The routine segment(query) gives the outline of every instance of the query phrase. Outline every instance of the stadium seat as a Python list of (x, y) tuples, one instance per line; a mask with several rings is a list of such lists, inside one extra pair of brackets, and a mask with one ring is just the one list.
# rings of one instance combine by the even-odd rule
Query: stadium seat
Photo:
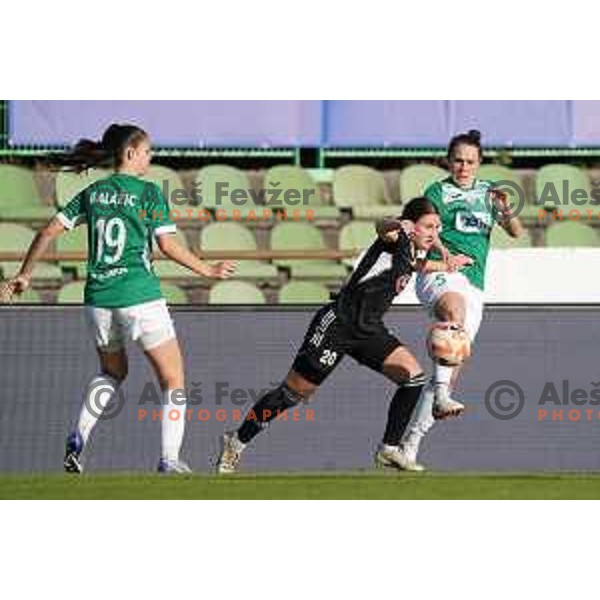
[(258, 200), (258, 205), (249, 197), (239, 206), (231, 202), (231, 193), (235, 190), (249, 190), (251, 186), (246, 174), (237, 168), (225, 165), (210, 165), (201, 169), (197, 174), (194, 180), (194, 185), (200, 198), (200, 206), (212, 211), (223, 210), (230, 220), (234, 210), (238, 211), (242, 218), (248, 215), (251, 210), (258, 212), (263, 210), (262, 201)]
[[(324, 204), (321, 199), (316, 184), (309, 174), (301, 167), (289, 165), (281, 165), (270, 168), (266, 173), (263, 182), (264, 189), (282, 189), (279, 199), (281, 203), (279, 207), (267, 207), (272, 209), (277, 208), (285, 209), (289, 212), (298, 209), (303, 217), (308, 209), (313, 211), (315, 220), (338, 220), (341, 215), (340, 211), (337, 207)], [(286, 203), (284, 199), (288, 190), (293, 190), (300, 194), (296, 204)], [(265, 198), (268, 202), (271, 196), (268, 192)], [(304, 199), (308, 200), (306, 205)]]
[(0, 168), (0, 219), (7, 220), (45, 220), (51, 218), (56, 211), (53, 207), (44, 205), (40, 199), (32, 173), (29, 169), (17, 166), (2, 164)]
[(169, 284), (162, 282), (161, 285), (161, 291), (168, 304), (177, 305), (184, 305), (188, 303), (187, 295), (185, 291), (179, 287), (175, 285)]
[(224, 281), (216, 283), (210, 290), (209, 295), (209, 304), (224, 304), (228, 305), (237, 304), (264, 305), (266, 302), (263, 292), (250, 282), (240, 281)]
[(477, 176), (478, 179), (496, 182), (501, 181), (509, 181), (515, 183), (521, 187), (523, 187), (523, 181), (521, 176), (517, 171), (505, 166), (496, 164), (483, 164), (479, 169)]
[(335, 176), (335, 169), (329, 168), (306, 168), (305, 170), (313, 180), (316, 184), (333, 184)]
[[(190, 195), (185, 189), (179, 174), (174, 170), (164, 166), (158, 165), (151, 165), (148, 172), (143, 179), (155, 183), (160, 188), (165, 198), (169, 203), (170, 209), (183, 208), (195, 203), (190, 202)], [(180, 199), (184, 191), (186, 196)], [(175, 201), (175, 194), (177, 198)]]
[(26, 291), (19, 295), (14, 295), (12, 302), (18, 304), (41, 304), (42, 300), (39, 293), (35, 290), (29, 287)]
[[(56, 265), (39, 261), (35, 266), (33, 272), (32, 280), (40, 280), (56, 282), (62, 280), (62, 273), (60, 268)], [(17, 275), (21, 264), (20, 262), (0, 262), (0, 267), (5, 278), (10, 278)]]
[(444, 179), (450, 175), (447, 171), (434, 165), (426, 164), (417, 164), (404, 168), (400, 174), (399, 180), (400, 190), (400, 197), (404, 203), (413, 198), (418, 196), (422, 196), (427, 188), (434, 182)]
[[(23, 259), (36, 233), (26, 226), (12, 223), (0, 223), (0, 252), (16, 252), (22, 255)], [(40, 262), (34, 268), (33, 279), (54, 280), (60, 280), (63, 276), (58, 266), (49, 263)], [(21, 264), (21, 260), (15, 261), (1, 261), (0, 267), (5, 278), (14, 277), (17, 273)]]
[(330, 292), (326, 287), (316, 282), (304, 281), (291, 281), (284, 285), (279, 292), (279, 304), (326, 304), (330, 299)]
[[(547, 211), (562, 210), (565, 215), (571, 210), (584, 211), (588, 209), (598, 209), (598, 205), (590, 198), (591, 188), (591, 183), (587, 173), (572, 165), (557, 164), (545, 165), (537, 171), (535, 185), (535, 200), (537, 208), (543, 208)], [(581, 204), (572, 203), (571, 195), (574, 190), (585, 190), (587, 200)], [(568, 182), (568, 197), (565, 198), (564, 190), (565, 182)]]
[[(67, 253), (81, 252), (87, 254), (87, 224), (82, 224), (69, 231), (59, 236), (56, 241), (56, 249), (58, 253), (69, 252)], [(70, 268), (75, 270), (78, 278), (85, 278), (86, 274), (86, 260), (61, 260), (59, 264), (63, 268)]]
[(63, 207), (81, 191), (96, 181), (103, 178), (107, 177), (111, 174), (111, 170), (101, 169), (91, 169), (80, 174), (68, 171), (61, 171), (57, 173), (55, 184), (56, 203), (59, 207)]
[(334, 201), (337, 206), (343, 208), (352, 208), (353, 218), (370, 220), (385, 216), (393, 215), (400, 211), (398, 207), (388, 204), (386, 199), (384, 176), (378, 171), (369, 167), (358, 165), (350, 165), (336, 169), (333, 187)]
[[(200, 234), (200, 248), (205, 251), (257, 251), (256, 239), (252, 231), (239, 223), (222, 223), (213, 223), (203, 228)], [(277, 281), (279, 272), (275, 266), (259, 260), (238, 260), (235, 279), (255, 279), (263, 281)]]
[(516, 239), (511, 237), (499, 226), (495, 226), (492, 231), (491, 240), (491, 248), (496, 249), (532, 248), (531, 238), (527, 229), (522, 236)]
[[(344, 226), (340, 232), (339, 241), (339, 250), (363, 250), (371, 245), (377, 236), (374, 222), (369, 222), (355, 221)], [(352, 258), (347, 258), (342, 261), (352, 267), (359, 254), (359, 252)]]
[(0, 252), (26, 252), (28, 249), (35, 236), (35, 231), (23, 225), (11, 223), (0, 223)]
[(61, 304), (82, 304), (84, 300), (84, 294), (85, 282), (81, 281), (75, 281), (67, 284), (62, 287), (57, 296), (56, 303)]
[[(321, 231), (313, 225), (306, 223), (280, 223), (272, 229), (270, 244), (272, 250), (327, 250)], [(290, 269), (293, 278), (308, 279), (320, 279), (330, 281), (338, 281), (346, 276), (347, 272), (344, 266), (333, 260), (321, 259), (278, 259), (273, 261), (277, 265)]]
[(575, 221), (567, 221), (553, 224), (546, 230), (546, 247), (593, 247), (599, 245), (598, 235), (592, 227)]

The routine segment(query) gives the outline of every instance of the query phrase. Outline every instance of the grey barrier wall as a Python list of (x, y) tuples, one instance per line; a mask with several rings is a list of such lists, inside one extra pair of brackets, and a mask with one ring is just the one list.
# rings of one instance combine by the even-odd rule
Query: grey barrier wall
[[(425, 444), (422, 460), (438, 470), (600, 470), (600, 324), (597, 307), (579, 308), (496, 307), (487, 310), (473, 358), (463, 374), (460, 395), (469, 407), (463, 419), (436, 424)], [(97, 361), (81, 307), (3, 307), (0, 311), (0, 471), (60, 471), (65, 435), (79, 408), (86, 381), (97, 372)], [(314, 310), (281, 308), (216, 310), (186, 308), (172, 311), (185, 355), (190, 402), (184, 456), (196, 470), (209, 471), (219, 448), (218, 438), (253, 404), (250, 397), (285, 376)], [(248, 450), (243, 461), (246, 470), (340, 470), (372, 468), (372, 453), (379, 440), (394, 385), (347, 357), (319, 392), (314, 401), (284, 421), (276, 421)], [(130, 371), (122, 411), (113, 419), (100, 422), (92, 437), (85, 463), (89, 470), (113, 469), (152, 470), (157, 464), (160, 446), (160, 423), (151, 416), (157, 409), (152, 373), (139, 349), (130, 347)], [(421, 308), (397, 307), (388, 314), (387, 325), (416, 352), (426, 366), (423, 337), (427, 321)], [(517, 392), (507, 390), (512, 381), (522, 388), (522, 407)]]

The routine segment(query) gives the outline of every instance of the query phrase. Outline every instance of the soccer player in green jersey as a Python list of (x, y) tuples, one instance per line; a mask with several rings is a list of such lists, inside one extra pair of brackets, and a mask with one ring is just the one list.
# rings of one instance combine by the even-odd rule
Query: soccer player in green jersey
[(225, 279), (233, 273), (234, 265), (228, 261), (208, 265), (176, 241), (176, 224), (170, 220), (168, 203), (158, 186), (141, 179), (148, 170), (152, 154), (149, 136), (137, 126), (112, 124), (105, 132), (100, 143), (82, 139), (71, 152), (51, 157), (58, 165), (79, 171), (94, 167), (113, 167), (113, 174), (92, 184), (78, 194), (35, 237), (18, 274), (10, 283), (17, 294), (29, 287), (34, 266), (56, 237), (85, 222), (88, 228), (88, 260), (84, 304), (100, 361), (100, 370), (89, 382), (77, 424), (68, 437), (64, 465), (66, 472), (82, 473), (81, 454), (94, 427), (108, 403), (117, 393), (127, 374), (128, 366), (125, 343), (130, 340), (138, 342), (152, 365), (164, 394), (161, 426), (162, 448), (158, 470), (167, 473), (189, 472), (189, 468), (179, 457), (185, 426), (185, 404), (183, 359), (172, 321), (151, 262), (153, 238), (167, 257), (188, 268), (195, 274), (210, 278)]
[[(434, 272), (425, 265), (417, 277), (416, 286), (417, 296), (435, 321), (456, 323), (463, 326), (471, 341), (475, 339), (482, 319), (485, 272), (492, 228), (498, 223), (510, 237), (519, 237), (524, 230), (517, 216), (511, 212), (506, 196), (494, 188), (494, 183), (478, 179), (477, 174), (482, 158), (481, 134), (474, 130), (453, 137), (450, 142), (447, 156), (450, 174), (447, 179), (434, 183), (425, 192), (425, 196), (436, 206), (441, 218), (442, 226), (440, 240), (450, 254), (449, 272)], [(456, 381), (459, 368), (444, 366), (434, 362), (434, 374), (430, 385), (425, 387), (402, 446), (406, 456), (406, 462), (415, 464), (420, 442), (432, 425), (437, 414), (462, 414), (465, 405), (450, 398), (449, 391)], [(453, 255), (464, 255), (471, 258), (470, 262), (452, 263), (458, 259)], [(439, 261), (440, 255), (434, 251), (428, 255), (432, 263)]]

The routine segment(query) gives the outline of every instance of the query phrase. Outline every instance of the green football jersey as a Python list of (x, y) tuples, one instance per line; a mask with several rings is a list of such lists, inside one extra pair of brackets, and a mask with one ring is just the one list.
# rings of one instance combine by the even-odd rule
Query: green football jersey
[(126, 307), (162, 298), (159, 280), (153, 269), (151, 259), (154, 235), (176, 232), (176, 225), (170, 220), (168, 203), (157, 185), (130, 175), (115, 173), (109, 177), (95, 182), (78, 194), (56, 215), (68, 230), (86, 222), (88, 229), (88, 246), (87, 277), (84, 303), (97, 307), (114, 308)]
[[(497, 218), (497, 212), (486, 200), (486, 195), (494, 183), (476, 179), (471, 189), (464, 189), (456, 185), (451, 177), (433, 184), (425, 191), (425, 195), (437, 208), (441, 218), (442, 228), (440, 235), (441, 240), (451, 254), (463, 254), (472, 258), (475, 263), (460, 270), (476, 288), (484, 290), (486, 263), (490, 245), (490, 235)], [(432, 251), (429, 256), (433, 260), (442, 259), (438, 252)]]

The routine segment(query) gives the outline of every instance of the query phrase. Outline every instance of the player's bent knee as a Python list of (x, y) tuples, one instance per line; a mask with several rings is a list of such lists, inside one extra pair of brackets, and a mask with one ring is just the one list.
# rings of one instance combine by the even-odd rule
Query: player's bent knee
[(409, 350), (405, 346), (400, 346), (386, 358), (383, 364), (383, 373), (393, 380), (395, 383), (399, 384), (423, 372), (422, 368), (417, 360)]
[(461, 294), (454, 292), (447, 292), (441, 296), (435, 304), (434, 311), (436, 318), (442, 321), (449, 321), (464, 324), (466, 312), (466, 305), (465, 300)]
[(430, 357), (436, 363), (443, 366), (452, 367), (457, 367), (463, 364), (469, 358), (471, 351), (470, 339), (464, 328), (461, 324), (454, 322), (437, 322), (429, 330), (426, 341), (427, 349)]
[(128, 363), (126, 358), (121, 355), (113, 356), (115, 355), (103, 355), (100, 360), (102, 371), (106, 374), (110, 376), (118, 382), (121, 383), (125, 380), (128, 374)]

